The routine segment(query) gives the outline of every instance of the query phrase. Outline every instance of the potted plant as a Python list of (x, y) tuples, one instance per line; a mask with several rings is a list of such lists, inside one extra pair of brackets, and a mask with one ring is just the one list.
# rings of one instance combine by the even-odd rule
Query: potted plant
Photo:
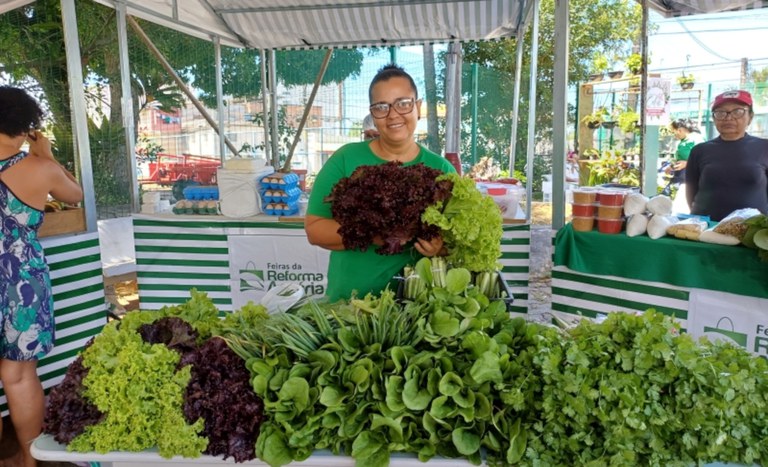
[(691, 74), (686, 74), (683, 72), (681, 76), (677, 78), (677, 82), (683, 90), (691, 89), (694, 85), (695, 81), (695, 77)]
[(637, 75), (641, 73), (642, 69), (642, 58), (641, 54), (637, 53), (633, 53), (626, 59), (625, 63), (627, 67), (628, 72), (632, 75)]
[(594, 73), (590, 74), (588, 79), (590, 82), (595, 81), (601, 81), (605, 72), (607, 71), (609, 63), (607, 58), (603, 54), (599, 54), (594, 57), (593, 61), (593, 65)]
[(618, 125), (622, 132), (629, 134), (634, 132), (638, 128), (639, 120), (639, 114), (631, 109), (627, 109), (619, 114), (617, 118)]
[(623, 71), (621, 70), (616, 70), (608, 72), (608, 75), (609, 79), (617, 79), (622, 77), (623, 73)]
[(595, 111), (587, 115), (581, 120), (584, 125), (591, 129), (595, 129), (603, 125), (608, 115), (608, 113), (605, 107), (598, 107)]

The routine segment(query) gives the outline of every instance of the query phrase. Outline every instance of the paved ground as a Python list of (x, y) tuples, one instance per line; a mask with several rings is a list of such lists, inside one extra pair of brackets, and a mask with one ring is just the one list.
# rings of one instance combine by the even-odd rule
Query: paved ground
[(530, 259), (529, 300), (529, 313), (530, 319), (541, 322), (546, 322), (550, 321), (551, 303), (551, 279), (552, 257), (552, 231), (549, 225), (532, 225), (531, 230)]

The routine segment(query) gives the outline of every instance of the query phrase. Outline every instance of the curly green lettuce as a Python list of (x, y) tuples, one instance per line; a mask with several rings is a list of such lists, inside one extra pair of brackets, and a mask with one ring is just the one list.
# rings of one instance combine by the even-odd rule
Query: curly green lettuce
[(115, 322), (107, 325), (91, 346), (83, 352), (83, 364), (89, 371), (83, 382), (85, 389), (84, 394), (105, 416), (101, 422), (88, 427), (68, 445), (68, 450), (105, 453), (111, 451), (142, 451), (157, 445), (159, 455), (168, 458), (178, 455), (186, 457), (199, 457), (208, 444), (208, 439), (200, 435), (204, 422), (202, 418), (190, 425), (185, 421), (182, 409), (185, 390), (190, 379), (190, 366), (177, 369), (181, 355), (162, 344), (150, 344), (143, 342), (142, 337), (132, 330), (119, 330)]
[(478, 190), (473, 179), (455, 174), (444, 174), (435, 181), (448, 180), (454, 184), (449, 200), (427, 207), (421, 218), (424, 223), (439, 226), (448, 253), (447, 260), (455, 267), (462, 267), (474, 272), (494, 270), (500, 268), (502, 225), (502, 216), (500, 210), (491, 197), (483, 194)]

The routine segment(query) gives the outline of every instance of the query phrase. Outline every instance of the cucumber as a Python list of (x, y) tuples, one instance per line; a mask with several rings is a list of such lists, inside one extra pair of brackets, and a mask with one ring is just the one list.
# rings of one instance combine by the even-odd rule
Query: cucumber
[(750, 248), (757, 249), (757, 247), (754, 241), (754, 237), (757, 232), (764, 228), (756, 225), (749, 226), (749, 227), (741, 241), (742, 241), (742, 244)]

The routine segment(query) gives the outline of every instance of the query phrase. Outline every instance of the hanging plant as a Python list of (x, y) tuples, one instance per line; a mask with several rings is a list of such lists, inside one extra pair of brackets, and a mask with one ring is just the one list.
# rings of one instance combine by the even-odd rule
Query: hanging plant
[(628, 134), (634, 132), (638, 127), (639, 122), (640, 118), (639, 114), (632, 110), (628, 109), (618, 115), (617, 119), (618, 125), (622, 132)]
[(587, 115), (581, 120), (584, 125), (591, 129), (595, 129), (599, 127), (604, 124), (608, 115), (607, 109), (604, 107), (598, 107), (595, 111)]
[(681, 87), (681, 88), (685, 90), (693, 88), (695, 81), (695, 77), (691, 74), (687, 74), (686, 75), (684, 71), (681, 76), (677, 78), (677, 82)]

